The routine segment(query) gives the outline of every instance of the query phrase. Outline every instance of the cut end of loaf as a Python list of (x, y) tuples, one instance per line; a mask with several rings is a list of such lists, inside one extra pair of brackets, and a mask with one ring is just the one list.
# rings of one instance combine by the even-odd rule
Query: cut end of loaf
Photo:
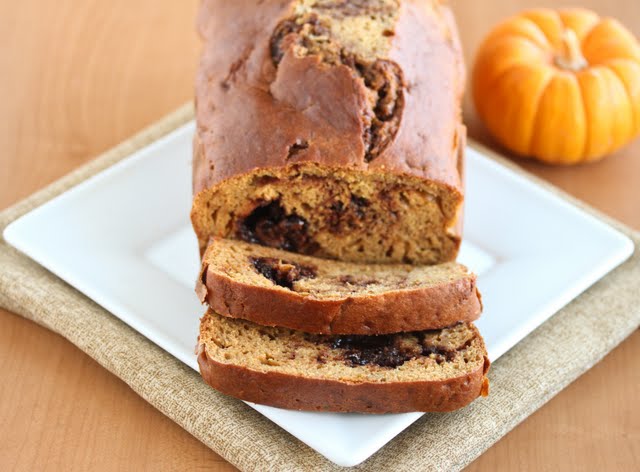
[(455, 259), (460, 241), (456, 226), (463, 195), (450, 187), (430, 182), (412, 176), (323, 166), (316, 164), (306, 163), (277, 168), (257, 169), (249, 173), (231, 178), (196, 195), (192, 213), (192, 222), (203, 252), (211, 237), (236, 239), (295, 252), (333, 259), (358, 262), (433, 264)]

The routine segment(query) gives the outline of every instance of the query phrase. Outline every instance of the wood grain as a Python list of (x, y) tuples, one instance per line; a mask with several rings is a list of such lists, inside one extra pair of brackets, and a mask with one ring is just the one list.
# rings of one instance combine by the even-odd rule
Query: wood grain
[[(191, 99), (199, 46), (193, 27), (197, 0), (173, 2), (110, 0), (25, 0), (18, 2), (0, 0), (0, 209), (9, 205), (59, 177)], [(196, 470), (231, 471), (232, 467), (136, 395), (127, 386), (59, 336), (17, 316), (0, 310), (0, 466), (0, 470)], [(640, 470), (640, 412), (634, 407), (640, 382), (640, 333), (636, 332), (609, 356), (527, 420), (470, 466), (470, 470)], [(640, 229), (640, 142), (636, 142), (609, 159), (596, 164), (567, 169), (556, 169), (521, 161), (521, 165), (632, 226)], [(469, 62), (481, 37), (496, 20), (531, 5), (525, 0), (452, 1), (458, 19)], [(582, 0), (583, 5), (624, 20), (637, 36), (640, 32), (640, 3), (635, 0)], [(495, 147), (475, 117), (469, 99), (464, 112), (472, 136)], [(541, 1), (536, 4), (559, 5), (567, 2)]]

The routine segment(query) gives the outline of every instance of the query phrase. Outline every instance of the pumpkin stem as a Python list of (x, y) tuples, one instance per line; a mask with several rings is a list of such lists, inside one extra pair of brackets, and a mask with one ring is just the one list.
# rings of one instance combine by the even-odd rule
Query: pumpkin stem
[(555, 58), (555, 63), (559, 68), (575, 71), (580, 70), (588, 66), (588, 64), (582, 53), (579, 40), (575, 32), (570, 29), (565, 29), (562, 35), (561, 51)]

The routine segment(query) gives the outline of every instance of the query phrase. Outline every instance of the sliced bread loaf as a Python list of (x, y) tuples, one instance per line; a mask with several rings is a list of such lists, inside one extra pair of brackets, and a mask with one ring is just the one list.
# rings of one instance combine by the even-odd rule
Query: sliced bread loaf
[(262, 325), (279, 326), (320, 334), (380, 334), (442, 328), (456, 323), (473, 321), (479, 317), (482, 307), (475, 276), (462, 265), (455, 263), (448, 263), (432, 266), (414, 266), (402, 264), (361, 264), (328, 260), (296, 254), (277, 249), (232, 240), (214, 239), (210, 244), (203, 259), (202, 273), (198, 280), (197, 292), (202, 302), (206, 302), (214, 311), (225, 316), (247, 319)]
[(248, 321), (223, 317), (209, 311), (201, 320), (199, 339), (198, 360), (203, 380), (222, 393), (256, 403), (297, 410), (376, 413), (423, 411), (451, 411), (465, 406), (480, 395), (488, 394), (488, 381), (485, 377), (489, 364), (484, 342), (473, 324), (461, 323), (446, 329), (377, 336), (330, 336), (314, 335), (283, 328), (261, 326)]

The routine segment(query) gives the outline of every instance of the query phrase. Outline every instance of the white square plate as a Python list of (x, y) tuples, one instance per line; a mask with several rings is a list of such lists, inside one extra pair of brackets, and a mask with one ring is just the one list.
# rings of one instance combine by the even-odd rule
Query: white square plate
[[(158, 345), (193, 368), (198, 369), (194, 353), (199, 317), (204, 311), (193, 291), (194, 282), (198, 269), (197, 246), (188, 218), (191, 201), (191, 141), (195, 126), (191, 122), (17, 220), (6, 229), (3, 236), (11, 244), (88, 296)], [(624, 235), (473, 149), (468, 149), (465, 239), (459, 259), (479, 274), (478, 284), (482, 292), (485, 309), (478, 326), (486, 341), (492, 362), (576, 296), (631, 255), (634, 245)], [(297, 412), (256, 405), (251, 406), (336, 464), (349, 467), (365, 460), (422, 415), (418, 413), (390, 415), (365, 415)]]

